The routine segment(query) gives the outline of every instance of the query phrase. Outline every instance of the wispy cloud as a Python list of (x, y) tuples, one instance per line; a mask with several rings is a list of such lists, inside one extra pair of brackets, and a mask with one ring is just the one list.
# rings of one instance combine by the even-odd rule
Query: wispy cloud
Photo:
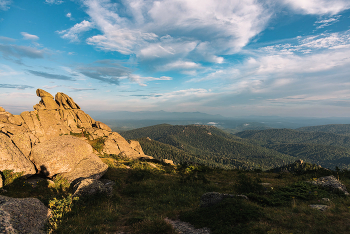
[(166, 81), (172, 80), (172, 78), (167, 76), (163, 76), (158, 78), (154, 77), (144, 77), (139, 75), (131, 74), (128, 76), (131, 81), (134, 82), (138, 83), (141, 86), (147, 86), (147, 84), (145, 84), (145, 82), (150, 81), (154, 81), (159, 80), (157, 81), (161, 80)]
[(88, 0), (84, 2), (87, 11), (95, 27), (102, 33), (88, 38), (87, 43), (108, 51), (117, 51), (124, 54), (136, 54), (143, 58), (161, 57), (179, 55), (184, 58), (201, 43), (205, 43), (213, 52), (208, 55), (208, 50), (199, 49), (196, 53), (213, 61), (222, 62), (222, 58), (216, 56), (217, 53), (233, 53), (239, 50), (248, 43), (250, 39), (263, 30), (270, 16), (269, 12), (261, 4), (254, 0), (240, 1), (229, 1), (219, 2), (212, 0), (201, 1), (199, 5), (195, 1), (169, 0), (159, 2), (147, 1), (123, 1), (123, 7), (108, 0)]
[(23, 37), (23, 39), (28, 40), (37, 40), (40, 38), (38, 36), (30, 34), (25, 32), (21, 32), (21, 34)]
[(59, 0), (45, 0), (46, 3), (51, 4), (57, 4), (58, 5), (64, 2), (65, 1)]
[(39, 50), (35, 48), (25, 46), (11, 45), (4, 44), (0, 44), (0, 51), (6, 59), (7, 58), (13, 57), (17, 58), (21, 58), (25, 57), (34, 59), (43, 58), (45, 53), (45, 51), (43, 50)]
[(43, 77), (49, 79), (66, 80), (73, 80), (71, 81), (75, 80), (71, 77), (63, 75), (55, 74), (54, 74), (43, 72), (31, 70), (26, 70), (30, 73), (36, 76), (37, 76)]
[(80, 23), (76, 24), (71, 28), (67, 30), (57, 31), (58, 33), (62, 35), (61, 37), (65, 39), (68, 39), (72, 42), (78, 42), (79, 40), (79, 35), (84, 32), (88, 31), (93, 28), (93, 24), (90, 22), (85, 20)]
[(13, 2), (10, 0), (0, 0), (0, 10), (1, 10), (5, 11), (9, 9), (9, 5)]
[(14, 42), (17, 40), (12, 38), (0, 36), (0, 41), (7, 42)]
[(27, 88), (32, 89), (35, 87), (26, 85), (9, 84), (0, 84), (0, 88), (15, 89), (22, 90), (29, 89)]
[(339, 19), (341, 16), (342, 15), (339, 15), (326, 19), (316, 21), (315, 23), (317, 26), (318, 24), (317, 29), (320, 29), (331, 25), (339, 21)]
[(320, 15), (325, 14), (329, 14), (334, 15), (339, 13), (340, 12), (350, 8), (350, 2), (347, 0), (284, 0), (285, 3), (288, 4), (297, 11), (307, 14), (318, 14)]
[(169, 70), (190, 70), (203, 69), (202, 65), (201, 64), (190, 61), (185, 61), (179, 60), (177, 61), (171, 62), (165, 65), (158, 68), (160, 70), (168, 71)]

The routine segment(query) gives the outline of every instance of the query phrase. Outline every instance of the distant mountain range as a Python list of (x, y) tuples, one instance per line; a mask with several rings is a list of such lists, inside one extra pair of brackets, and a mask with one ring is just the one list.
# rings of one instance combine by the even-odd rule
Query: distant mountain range
[(296, 129), (301, 127), (330, 124), (350, 124), (350, 118), (314, 118), (292, 117), (266, 116), (229, 117), (225, 117), (221, 115), (214, 115), (198, 112), (177, 112), (155, 111), (145, 111), (137, 112), (121, 111), (111, 112), (87, 111), (87, 113), (95, 119), (103, 122), (107, 124), (115, 131), (119, 132), (166, 123), (166, 124), (179, 125), (202, 124), (215, 126), (221, 129), (225, 129), (233, 133), (248, 130), (262, 130), (274, 128), (285, 128)]
[(146, 154), (159, 158), (168, 158), (178, 162), (191, 161), (224, 168), (236, 168), (251, 169), (256, 168), (267, 169), (289, 163), (298, 159), (302, 159), (308, 162), (320, 165), (326, 168), (350, 168), (350, 125), (329, 125), (323, 126), (305, 127), (298, 129), (281, 129), (249, 130), (240, 132), (233, 135), (213, 126), (201, 125), (176, 125), (163, 124), (136, 129), (130, 131), (120, 132), (122, 136), (128, 139), (138, 139)]
[(120, 111), (114, 112), (92, 112), (91, 115), (94, 118), (98, 119), (129, 120), (192, 120), (205, 119), (209, 120), (218, 119), (224, 119), (226, 118), (218, 114), (216, 115), (212, 115), (204, 113), (198, 112), (177, 112), (155, 111), (142, 111), (138, 112)]

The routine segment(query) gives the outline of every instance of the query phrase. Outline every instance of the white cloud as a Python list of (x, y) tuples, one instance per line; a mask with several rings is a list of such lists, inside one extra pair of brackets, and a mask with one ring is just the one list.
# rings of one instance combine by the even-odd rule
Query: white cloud
[(158, 69), (163, 71), (176, 70), (188, 70), (199, 69), (203, 69), (203, 67), (199, 64), (191, 61), (187, 61), (177, 60), (179, 61), (172, 62), (158, 68)]
[(23, 39), (28, 40), (37, 40), (40, 38), (38, 36), (26, 33), (27, 32), (21, 32), (21, 33), (23, 37)]
[(73, 27), (68, 30), (66, 30), (58, 31), (59, 34), (63, 34), (61, 37), (65, 39), (69, 39), (71, 42), (75, 42), (79, 41), (79, 38), (78, 38), (81, 33), (88, 31), (93, 28), (93, 24), (90, 22), (85, 20), (80, 23), (74, 25)]
[(66, 18), (67, 17), (71, 19), (72, 19), (72, 14), (70, 12), (66, 14)]
[(148, 86), (144, 83), (148, 81), (162, 80), (165, 81), (163, 80), (169, 81), (167, 80), (172, 80), (172, 78), (167, 76), (163, 76), (158, 78), (152, 77), (143, 77), (139, 75), (133, 74), (131, 74), (127, 77), (129, 77), (130, 81), (138, 83), (141, 86)]
[(290, 6), (296, 10), (306, 14), (319, 14), (317, 15), (329, 14), (334, 15), (339, 13), (340, 12), (350, 8), (350, 2), (347, 0), (284, 0), (285, 3), (290, 5)]
[(337, 16), (322, 20), (319, 20), (314, 23), (317, 24), (321, 24), (317, 26), (317, 29), (323, 28), (331, 25), (339, 21), (339, 18), (342, 16), (338, 15)]
[[(271, 13), (262, 6), (258, 1), (252, 0), (241, 1), (237, 0), (216, 1), (212, 0), (197, 0), (189, 1), (181, 0), (147, 1), (136, 0), (113, 3), (109, 0), (88, 0), (84, 2), (91, 21), (101, 33), (87, 39), (87, 43), (108, 51), (117, 51), (124, 54), (135, 54), (143, 59), (147, 59), (168, 57), (174, 59), (184, 58), (191, 52), (195, 52), (197, 57), (201, 56), (202, 60), (218, 63), (223, 63), (224, 59), (217, 54), (225, 53), (231, 54), (238, 51), (248, 43), (250, 39), (262, 31), (265, 27)], [(208, 42), (206, 51), (200, 48), (196, 51), (197, 44)], [(67, 39), (76, 38), (66, 36)], [(70, 28), (67, 32), (74, 29)]]
[(63, 3), (63, 1), (61, 0), (45, 0), (46, 3), (51, 4), (58, 4), (56, 5)]
[(5, 11), (9, 9), (9, 5), (10, 5), (12, 1), (10, 0), (0, 0), (0, 10), (4, 10)]

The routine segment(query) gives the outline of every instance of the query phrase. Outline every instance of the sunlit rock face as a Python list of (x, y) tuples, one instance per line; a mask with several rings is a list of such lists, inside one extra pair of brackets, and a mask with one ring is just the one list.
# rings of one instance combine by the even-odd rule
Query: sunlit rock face
[[(138, 142), (134, 141), (129, 142), (117, 133), (112, 131), (106, 124), (96, 121), (83, 111), (77, 103), (70, 97), (63, 93), (57, 93), (54, 98), (51, 94), (41, 89), (37, 89), (36, 93), (41, 99), (38, 104), (34, 105), (34, 110), (22, 112), (20, 115), (13, 115), (0, 106), (0, 171), (7, 170), (12, 170), (15, 172), (23, 172), (23, 174), (29, 176), (38, 173), (51, 177), (61, 175), (72, 181), (78, 178), (89, 178), (98, 179), (104, 174), (108, 167), (101, 160), (96, 154), (101, 153), (122, 155), (131, 158), (149, 157), (143, 154), (141, 147)], [(87, 141), (95, 141), (100, 139), (103, 144), (99, 152), (95, 151)], [(74, 133), (76, 136), (69, 136)]]

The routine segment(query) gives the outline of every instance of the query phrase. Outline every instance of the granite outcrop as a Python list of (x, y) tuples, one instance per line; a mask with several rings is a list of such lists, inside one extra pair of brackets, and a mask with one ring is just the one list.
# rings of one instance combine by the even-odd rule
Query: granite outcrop
[[(127, 141), (117, 133), (112, 131), (110, 127), (100, 121), (96, 121), (83, 111), (77, 103), (70, 97), (63, 93), (57, 93), (54, 98), (51, 94), (41, 89), (37, 89), (36, 93), (41, 99), (37, 105), (33, 105), (34, 111), (25, 111), (18, 115), (13, 115), (0, 106), (0, 171), (9, 170), (23, 173), (23, 175), (28, 177), (35, 174), (40, 174), (51, 178), (58, 175), (61, 175), (70, 181), (83, 177), (84, 178), (98, 179), (107, 171), (107, 167), (96, 154), (110, 154), (121, 155), (133, 159), (145, 157), (150, 157), (143, 153), (142, 149), (138, 142), (134, 141)], [(95, 140), (101, 140), (103, 143), (102, 149), (98, 152), (89, 145)]]

